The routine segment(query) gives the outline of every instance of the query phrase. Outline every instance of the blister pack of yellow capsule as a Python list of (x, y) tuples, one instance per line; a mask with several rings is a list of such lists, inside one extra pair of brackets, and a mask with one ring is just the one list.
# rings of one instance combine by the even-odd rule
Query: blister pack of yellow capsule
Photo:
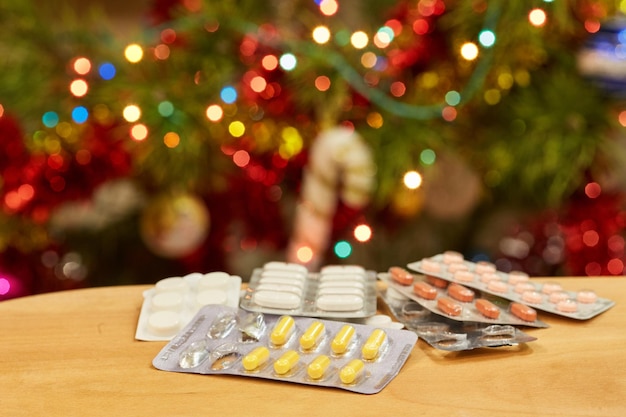
[(405, 363), (418, 339), (417, 334), (410, 331), (315, 318), (284, 315), (274, 315), (215, 305), (203, 307), (186, 327), (161, 350), (152, 362), (155, 368), (166, 371), (212, 375), (228, 374), (324, 387), (337, 388), (364, 394), (374, 394), (379, 392), (393, 380)]

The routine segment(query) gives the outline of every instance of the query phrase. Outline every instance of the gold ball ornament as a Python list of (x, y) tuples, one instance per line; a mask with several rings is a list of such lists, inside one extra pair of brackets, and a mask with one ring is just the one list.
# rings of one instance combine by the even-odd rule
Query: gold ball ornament
[(148, 248), (157, 255), (168, 258), (179, 258), (187, 256), (197, 250), (207, 237), (210, 225), (210, 215), (204, 203), (198, 198), (190, 194), (183, 193), (173, 194), (168, 193), (158, 196), (148, 203), (142, 214), (140, 226), (141, 237)]

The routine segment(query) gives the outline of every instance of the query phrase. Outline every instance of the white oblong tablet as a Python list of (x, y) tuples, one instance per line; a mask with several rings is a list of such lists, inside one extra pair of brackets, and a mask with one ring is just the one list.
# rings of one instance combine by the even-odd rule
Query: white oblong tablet
[(179, 311), (182, 307), (183, 301), (183, 297), (181, 293), (177, 292), (163, 292), (161, 293), (157, 293), (151, 298), (150, 305), (150, 309), (153, 311), (163, 311), (167, 310), (172, 311)]
[(358, 296), (344, 295), (324, 295), (317, 298), (316, 303), (317, 308), (326, 311), (354, 311), (362, 309), (364, 304), (363, 298)]
[(258, 291), (253, 294), (253, 301), (260, 306), (279, 309), (295, 309), (299, 307), (301, 302), (301, 297), (295, 294), (286, 292), (266, 291)]
[(318, 285), (318, 288), (333, 288), (344, 287), (357, 288), (365, 291), (365, 287), (362, 282), (354, 281), (347, 281), (335, 280), (331, 281), (323, 282)]
[(281, 262), (277, 261), (272, 261), (264, 264), (263, 269), (266, 270), (289, 271), (296, 271), (304, 274), (308, 274), (308, 269), (303, 265), (298, 264), (294, 263)]
[(320, 282), (324, 282), (337, 281), (341, 280), (344, 281), (363, 282), (366, 276), (352, 273), (347, 273), (345, 274), (322, 274), (319, 279)]
[(214, 288), (223, 288), (227, 287), (231, 280), (231, 276), (227, 272), (215, 271), (203, 275), (198, 281), (198, 286), (199, 290)]
[(263, 270), (261, 273), (261, 277), (272, 277), (288, 279), (303, 281), (306, 279), (306, 273), (299, 271), (295, 270), (291, 271), (287, 270)]
[(297, 279), (285, 277), (276, 277), (266, 276), (268, 277), (263, 277), (259, 279), (258, 283), (261, 284), (287, 285), (296, 286), (300, 288), (304, 288), (304, 281)]
[(349, 287), (328, 287), (324, 288), (319, 288), (316, 296), (330, 295), (334, 294), (341, 295), (353, 295), (361, 297), (364, 297), (365, 295), (363, 290), (359, 288)]
[(271, 283), (261, 283), (254, 289), (257, 291), (267, 291), (286, 292), (295, 294), (301, 297), (302, 295), (302, 288), (294, 285), (273, 284)]
[(320, 271), (321, 274), (361, 274), (365, 274), (365, 270), (363, 267), (356, 265), (328, 265), (321, 268)]
[(218, 289), (210, 289), (199, 292), (196, 298), (196, 303), (198, 307), (209, 305), (222, 305), (227, 303), (228, 297), (227, 293), (225, 291)]
[(188, 282), (184, 278), (180, 277), (169, 277), (156, 282), (155, 287), (156, 292), (177, 291), (182, 292), (188, 290)]
[(171, 311), (159, 311), (150, 315), (147, 325), (149, 331), (156, 336), (164, 336), (162, 337), (172, 336), (180, 330), (181, 322), (179, 314)]

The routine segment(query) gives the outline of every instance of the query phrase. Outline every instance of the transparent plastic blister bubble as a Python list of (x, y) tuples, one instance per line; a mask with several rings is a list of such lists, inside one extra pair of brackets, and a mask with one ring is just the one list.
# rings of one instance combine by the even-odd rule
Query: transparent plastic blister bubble
[[(412, 274), (402, 268), (392, 266), (387, 273), (378, 273), (379, 279), (386, 282), (388, 286), (404, 296), (418, 303), (432, 312), (456, 321), (465, 321), (480, 322), (492, 324), (503, 324), (544, 328), (549, 327), (546, 323), (538, 319), (535, 311), (527, 306), (516, 306), (513, 302), (493, 296), (457, 283), (444, 280), (434, 281), (421, 274)], [(412, 279), (409, 284), (409, 275)]]
[[(406, 361), (418, 339), (417, 334), (410, 331), (315, 318), (286, 315), (274, 315), (214, 305), (203, 307), (187, 326), (161, 350), (153, 360), (153, 365), (159, 370), (210, 375), (225, 374), (268, 379), (316, 386), (337, 388), (364, 394), (373, 394), (382, 390), (398, 373)], [(236, 322), (234, 326), (230, 324), (233, 316)], [(221, 337), (208, 337), (217, 334)]]
[(581, 289), (577, 291), (564, 290), (559, 283), (550, 282), (542, 283), (534, 282), (527, 274), (517, 271), (507, 273), (496, 270), (495, 264), (483, 261), (475, 262), (465, 260), (461, 255), (453, 251), (448, 251), (443, 253), (414, 262), (407, 265), (409, 269), (419, 272), (429, 277), (443, 279), (447, 281), (454, 282), (539, 310), (578, 320), (586, 320), (594, 317), (608, 310), (615, 304), (612, 300), (600, 297), (591, 289)]
[(274, 314), (287, 314), (301, 316), (342, 319), (367, 317), (376, 314), (376, 273), (365, 269), (357, 265), (328, 265), (321, 268), (319, 272), (309, 272), (303, 265), (281, 262), (268, 262), (262, 267), (254, 270), (247, 289), (239, 305), (246, 310)]
[(388, 287), (379, 291), (381, 298), (396, 319), (409, 330), (414, 332), (423, 340), (433, 347), (445, 351), (460, 351), (486, 347), (493, 348), (519, 345), (537, 340), (537, 338), (529, 335), (512, 325), (493, 324), (477, 322), (456, 321), (434, 313), (425, 307), (392, 288)]
[(169, 277), (158, 281), (154, 286), (143, 293), (144, 298), (137, 325), (135, 337), (137, 340), (150, 341), (168, 341), (175, 335), (191, 320), (201, 307), (214, 304), (238, 307), (241, 290), (242, 279), (238, 276), (231, 275), (225, 272), (217, 271), (204, 274), (200, 273), (193, 273), (180, 277)]

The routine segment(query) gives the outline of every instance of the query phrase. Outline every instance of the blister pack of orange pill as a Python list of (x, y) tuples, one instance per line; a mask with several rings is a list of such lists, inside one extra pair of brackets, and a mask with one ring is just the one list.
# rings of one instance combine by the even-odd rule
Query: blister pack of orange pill
[(254, 270), (246, 291), (241, 300), (240, 305), (243, 309), (263, 313), (340, 319), (369, 317), (376, 313), (376, 273), (357, 265), (327, 265), (322, 267), (319, 272), (310, 272), (303, 265), (274, 261)]
[(438, 278), (453, 282), (510, 300), (520, 305), (526, 305), (536, 309), (571, 318), (581, 320), (589, 319), (611, 308), (615, 303), (611, 300), (599, 297), (592, 289), (582, 289), (575, 291), (566, 291), (559, 283), (541, 283), (533, 282), (526, 273), (515, 271), (507, 273), (498, 271), (493, 263), (484, 261), (474, 262), (465, 260), (461, 253), (453, 251), (446, 252), (408, 264), (408, 268), (434, 278)]
[(169, 277), (159, 280), (154, 286), (143, 293), (143, 301), (136, 329), (135, 338), (139, 340), (150, 341), (168, 341), (175, 335), (191, 320), (201, 307), (211, 304), (238, 307), (240, 297), (242, 278), (234, 275), (219, 271), (204, 274), (200, 273), (193, 273), (180, 277)]
[(415, 332), (316, 318), (267, 314), (214, 305), (203, 307), (187, 326), (161, 350), (153, 360), (153, 365), (159, 370), (210, 375), (225, 374), (259, 378), (324, 387), (332, 387), (364, 394), (375, 394), (388, 385), (399, 372), (416, 344), (418, 337)]
[(423, 340), (433, 347), (444, 351), (456, 351), (469, 350), (486, 347), (491, 348), (510, 346), (516, 346), (537, 340), (534, 336), (529, 335), (512, 325), (504, 324), (492, 324), (481, 322), (473, 322), (457, 321), (435, 313), (391, 287), (380, 289), (380, 296), (395, 318), (409, 330), (413, 331)]
[(544, 328), (549, 326), (539, 319), (536, 312), (532, 307), (483, 294), (479, 290), (474, 290), (458, 283), (419, 274), (412, 274), (404, 268), (395, 266), (390, 268), (388, 273), (378, 273), (379, 279), (386, 282), (391, 289), (416, 302), (434, 313), (442, 315), (456, 321), (467, 321), (495, 324), (517, 325)]

